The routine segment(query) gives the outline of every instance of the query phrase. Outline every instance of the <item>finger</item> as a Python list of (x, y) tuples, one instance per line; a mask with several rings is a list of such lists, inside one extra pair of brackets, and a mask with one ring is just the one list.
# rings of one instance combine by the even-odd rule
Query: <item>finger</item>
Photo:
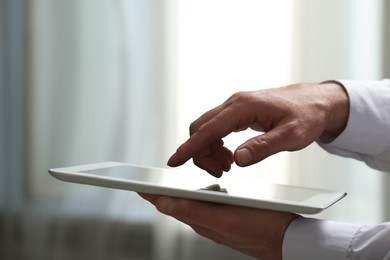
[(219, 233), (219, 232), (212, 229), (201, 226), (202, 225), (191, 224), (190, 227), (199, 235), (209, 239), (217, 243), (229, 246), (232, 244), (226, 235)]
[[(217, 243), (220, 244), (227, 246), (239, 251), (243, 252), (241, 244), (238, 242), (242, 240), (241, 238), (237, 238), (237, 234), (235, 233), (231, 234), (227, 234), (221, 233), (212, 229), (204, 227), (200, 225), (190, 224), (192, 225), (189, 225), (196, 233)], [(249, 247), (250, 245), (249, 240), (247, 244), (245, 240), (244, 244), (245, 243), (244, 247)]]
[(193, 159), (194, 164), (200, 168), (206, 171), (213, 176), (218, 178), (222, 176), (223, 174), (223, 168), (221, 164), (216, 159), (211, 156), (205, 156), (207, 157), (201, 156), (203, 157), (194, 156)]
[(161, 197), (161, 195), (157, 195), (142, 193), (139, 192), (138, 194), (144, 199), (148, 201), (152, 204), (155, 204), (157, 200), (157, 199)]
[(227, 172), (228, 171), (231, 169), (231, 165), (232, 165), (234, 161), (233, 157), (233, 153), (228, 149), (225, 147), (220, 147), (214, 154), (213, 152), (213, 157), (220, 162), (221, 166), (223, 167), (223, 171)]
[[(182, 222), (187, 224), (191, 226), (198, 226), (207, 229), (215, 227), (223, 215), (224, 214), (216, 214), (216, 209), (222, 205), (191, 200), (163, 196), (143, 193), (137, 193), (144, 199), (155, 205), (160, 212), (174, 217)], [(208, 224), (202, 223), (206, 221), (211, 223)], [(214, 222), (215, 216), (217, 218)]]
[(216, 145), (205, 150), (193, 156), (193, 160), (194, 164), (210, 173), (212, 175), (216, 177), (222, 176), (223, 172), (229, 171), (233, 162), (234, 162), (233, 158), (233, 154), (230, 150), (223, 146), (222, 142), (221, 145)]
[(177, 219), (182, 222), (192, 226), (195, 225), (214, 230), (225, 230), (221, 226), (226, 222), (221, 220), (226, 218), (226, 210), (229, 206), (211, 203), (207, 203), (199, 201), (193, 200), (182, 199), (167, 197), (160, 197), (156, 202), (156, 207), (159, 211), (163, 213), (171, 216)]
[(226, 108), (217, 115), (207, 122), (200, 126), (198, 130), (184, 143), (177, 149), (176, 153), (173, 154), (168, 161), (168, 165), (175, 167), (183, 164), (196, 154), (204, 149), (211, 144), (238, 129), (240, 129), (244, 126), (252, 125), (255, 120), (255, 116), (251, 114), (248, 110), (236, 111), (230, 108)]
[(213, 230), (200, 225), (192, 224), (188, 225), (198, 234), (204, 237), (211, 239), (211, 237), (215, 236), (215, 233), (217, 233)]
[(205, 123), (209, 121), (217, 115), (222, 111), (229, 105), (226, 102), (208, 111), (201, 116), (193, 122), (191, 123), (190, 128), (190, 136), (196, 132), (199, 128), (201, 126)]

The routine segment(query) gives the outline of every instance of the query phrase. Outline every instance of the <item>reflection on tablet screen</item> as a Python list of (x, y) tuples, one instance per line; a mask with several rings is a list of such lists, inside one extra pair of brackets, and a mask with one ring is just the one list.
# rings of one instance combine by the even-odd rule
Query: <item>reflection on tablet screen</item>
[(159, 169), (134, 167), (125, 165), (117, 166), (86, 171), (83, 172), (109, 177), (133, 180), (140, 182), (150, 182), (155, 185), (163, 185), (179, 189), (199, 190), (199, 187), (206, 187), (200, 190), (209, 190), (223, 192), (229, 191), (229, 195), (240, 197), (247, 197), (255, 199), (294, 201), (303, 201), (317, 194), (319, 191), (312, 189), (306, 189), (289, 186), (268, 184), (259, 182), (244, 182), (241, 180), (236, 178), (224, 177), (219, 180), (219, 184), (207, 185), (215, 179), (206, 175), (185, 173), (181, 172), (169, 171), (169, 172)]
[(199, 190), (214, 191), (219, 192), (228, 193), (227, 189), (226, 188), (222, 188), (219, 184), (214, 184), (210, 185), (204, 188), (200, 188)]

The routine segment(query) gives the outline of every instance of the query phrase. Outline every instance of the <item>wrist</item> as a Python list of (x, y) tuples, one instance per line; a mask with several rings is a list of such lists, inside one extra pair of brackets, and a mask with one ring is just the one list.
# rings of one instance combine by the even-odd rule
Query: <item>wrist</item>
[(327, 81), (320, 84), (319, 87), (328, 101), (329, 106), (328, 107), (327, 119), (327, 123), (323, 132), (320, 138), (322, 142), (328, 143), (333, 140), (343, 132), (347, 125), (348, 120), (349, 116), (349, 100), (347, 92), (342, 84), (336, 81)]

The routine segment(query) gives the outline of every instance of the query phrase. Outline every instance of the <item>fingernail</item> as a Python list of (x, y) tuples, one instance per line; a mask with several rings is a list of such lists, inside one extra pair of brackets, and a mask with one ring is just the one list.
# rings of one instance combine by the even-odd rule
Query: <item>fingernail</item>
[(176, 202), (174, 199), (165, 197), (161, 197), (163, 198), (158, 199), (156, 203), (156, 208), (162, 213), (167, 214), (171, 214), (174, 210), (176, 203)]
[(247, 165), (251, 163), (253, 159), (251, 152), (246, 148), (244, 148), (237, 151), (237, 160), (238, 164), (242, 166)]

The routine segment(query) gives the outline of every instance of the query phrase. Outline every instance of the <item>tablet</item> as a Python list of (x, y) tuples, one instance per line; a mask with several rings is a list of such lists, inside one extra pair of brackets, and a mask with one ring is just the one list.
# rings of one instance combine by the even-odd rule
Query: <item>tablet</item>
[(274, 210), (307, 214), (314, 214), (319, 213), (346, 196), (346, 192), (275, 184), (242, 180), (239, 175), (229, 173), (218, 179), (202, 172), (189, 172), (183, 170), (147, 167), (117, 162), (104, 162), (85, 165), (50, 169), (49, 173), (56, 178), (63, 181), (131, 191), (152, 194), (192, 199), (216, 203)]

